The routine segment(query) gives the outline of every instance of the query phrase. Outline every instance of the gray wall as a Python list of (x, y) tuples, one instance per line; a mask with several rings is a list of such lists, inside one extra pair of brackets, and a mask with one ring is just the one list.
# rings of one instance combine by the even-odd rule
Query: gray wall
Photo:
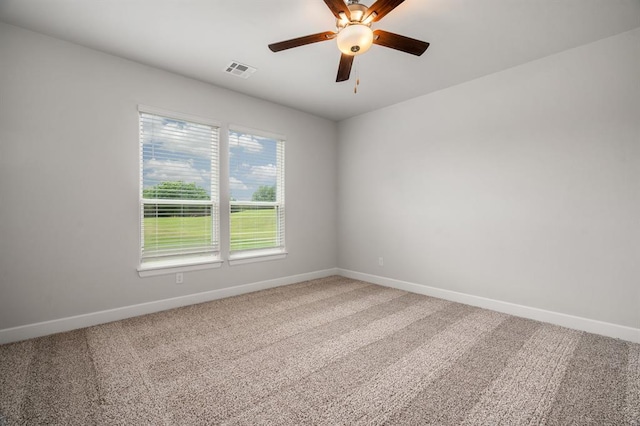
[[(339, 123), (339, 264), (341, 268), (627, 326), (640, 328), (640, 30), (635, 30)], [(377, 265), (382, 255), (385, 266)]]
[[(0, 23), (0, 329), (266, 280), (333, 268), (337, 265), (336, 211), (337, 128), (334, 122), (84, 48)], [(137, 276), (138, 253), (138, 103), (286, 135), (287, 221), (286, 228), (289, 257), (285, 260), (186, 273), (184, 285), (177, 286), (173, 275), (141, 279)]]

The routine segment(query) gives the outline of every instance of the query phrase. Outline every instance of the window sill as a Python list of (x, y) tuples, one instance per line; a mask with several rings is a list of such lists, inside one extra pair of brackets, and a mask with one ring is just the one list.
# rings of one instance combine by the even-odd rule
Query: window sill
[(137, 270), (139, 275), (141, 278), (153, 276), (165, 275), (182, 272), (187, 272), (207, 269), (218, 268), (222, 265), (223, 261), (217, 258), (213, 259), (209, 258), (205, 260), (201, 259), (189, 261), (165, 261), (151, 262), (147, 264), (139, 266)]
[(259, 262), (278, 260), (285, 259), (289, 253), (282, 249), (268, 249), (266, 250), (258, 250), (247, 252), (243, 252), (231, 254), (228, 261), (230, 266)]

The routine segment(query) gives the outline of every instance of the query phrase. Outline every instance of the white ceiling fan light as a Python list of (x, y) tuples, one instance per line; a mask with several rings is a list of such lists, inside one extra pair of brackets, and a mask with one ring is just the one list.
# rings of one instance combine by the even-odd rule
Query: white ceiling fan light
[(369, 50), (373, 43), (373, 32), (369, 26), (359, 23), (355, 23), (347, 26), (340, 31), (337, 36), (337, 44), (340, 51), (345, 54), (354, 56), (362, 54)]

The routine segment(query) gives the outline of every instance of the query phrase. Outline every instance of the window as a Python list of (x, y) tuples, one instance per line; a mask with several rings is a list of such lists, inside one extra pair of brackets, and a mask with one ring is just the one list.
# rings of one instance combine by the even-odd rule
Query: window
[(141, 107), (139, 114), (140, 138), (140, 165), (141, 271), (215, 262), (219, 262), (218, 136), (219, 128), (205, 120), (173, 114), (169, 115), (152, 109)]
[(229, 176), (230, 198), (230, 261), (232, 265), (235, 260), (257, 257), (276, 258), (285, 256), (285, 196), (284, 173), (284, 142), (283, 138), (257, 134), (253, 131), (246, 131), (232, 128), (229, 133)]

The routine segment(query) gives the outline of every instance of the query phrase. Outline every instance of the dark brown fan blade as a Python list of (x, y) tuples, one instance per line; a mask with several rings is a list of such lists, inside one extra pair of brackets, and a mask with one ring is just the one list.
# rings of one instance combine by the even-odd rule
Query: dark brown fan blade
[(340, 60), (336, 81), (336, 82), (340, 82), (344, 81), (349, 80), (351, 70), (354, 58), (354, 56), (350, 55), (342, 54)]
[(372, 23), (378, 21), (402, 3), (405, 0), (378, 0), (367, 9), (367, 14), (363, 20), (366, 20), (369, 16), (375, 12), (376, 16), (372, 19)]
[(320, 42), (332, 39), (336, 36), (336, 32), (328, 31), (326, 32), (320, 33), (301, 37), (293, 39), (275, 43), (269, 44), (268, 46), (271, 51), (276, 52), (309, 44), (313, 43)]
[(419, 56), (423, 54), (429, 46), (429, 43), (415, 39), (381, 30), (376, 30), (373, 32), (374, 36), (373, 43), (379, 45)]
[(350, 11), (343, 0), (323, 0), (329, 8), (337, 19), (340, 19), (340, 12), (344, 12), (348, 20), (351, 20)]

